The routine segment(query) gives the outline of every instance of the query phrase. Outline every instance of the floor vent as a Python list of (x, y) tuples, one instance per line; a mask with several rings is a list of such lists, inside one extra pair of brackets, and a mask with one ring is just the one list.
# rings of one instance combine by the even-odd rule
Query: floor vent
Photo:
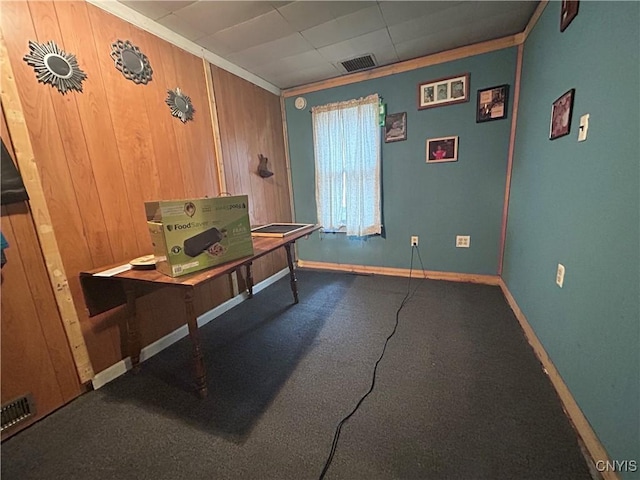
[(360, 57), (340, 62), (346, 71), (349, 73), (356, 71), (368, 69), (376, 66), (375, 60), (372, 55), (366, 55)]
[(1, 426), (0, 431), (4, 432), (5, 430), (18, 424), (26, 420), (35, 415), (36, 410), (32, 394), (28, 394), (6, 404), (1, 407)]

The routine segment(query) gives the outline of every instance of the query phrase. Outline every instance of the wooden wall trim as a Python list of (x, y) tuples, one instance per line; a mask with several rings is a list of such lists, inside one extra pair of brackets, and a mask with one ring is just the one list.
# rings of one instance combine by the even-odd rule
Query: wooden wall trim
[[(410, 277), (410, 269), (348, 264), (341, 264), (299, 260), (297, 263), (299, 267), (304, 268), (339, 271), (354, 273), (376, 274), (392, 276)], [(434, 271), (415, 269), (411, 274), (411, 278), (422, 278), (434, 280), (440, 280), (491, 285), (499, 285), (499, 277), (494, 275), (466, 274), (462, 273)]]
[(282, 94), (285, 98), (331, 88), (396, 74), (442, 63), (512, 47), (518, 45), (517, 34), (505, 37), (458, 48), (377, 68), (361, 72), (309, 84), (284, 90)]
[(30, 198), (30, 203), (38, 237), (47, 266), (47, 270), (78, 374), (82, 384), (90, 381), (94, 373), (82, 333), (56, 239), (52, 226), (52, 222), (43, 190), (32, 147), (5, 41), (3, 33), (0, 37), (0, 69), (3, 80), (0, 94), (10, 134), (15, 151), (17, 162)]
[(163, 25), (142, 15), (142, 14), (123, 4), (112, 0), (85, 0), (89, 3), (97, 7), (168, 42), (186, 51), (204, 59), (215, 65), (236, 75), (276, 95), (280, 95), (280, 89), (274, 85), (236, 65), (209, 51), (201, 46), (174, 32)]
[(209, 106), (211, 118), (214, 141), (215, 160), (218, 174), (218, 186), (220, 194), (227, 192), (226, 181), (224, 167), (224, 159), (221, 141), (217, 107), (211, 69), (211, 65), (207, 60), (203, 58), (203, 66), (209, 101)]
[(284, 141), (284, 149), (286, 166), (288, 185), (289, 190), (290, 194), (290, 201), (291, 217), (294, 222), (296, 218), (295, 215), (294, 196), (291, 171), (291, 166), (289, 150), (288, 133), (286, 115), (286, 109), (285, 105), (284, 96), (280, 96), (280, 104), (282, 120), (282, 124)]
[(497, 275), (501, 276), (503, 271), (504, 253), (506, 242), (507, 225), (510, 194), (510, 189), (512, 176), (513, 160), (515, 148), (515, 140), (517, 128), (517, 121), (522, 70), (523, 50), (523, 46), (521, 43), (518, 47), (513, 104), (508, 154), (508, 160), (505, 185), (505, 190), (503, 202), (503, 208), (499, 254)]
[(547, 5), (550, 0), (541, 0), (524, 30), (518, 36), (518, 41), (521, 45), (525, 42), (528, 36), (533, 29), (543, 12)]
[[(502, 278), (500, 278), (499, 283), (507, 301), (521, 326), (529, 343), (533, 349), (559, 396), (566, 412), (572, 422), (586, 449), (591, 458), (591, 470), (596, 471), (596, 462), (611, 461), (608, 454), (582, 411), (540, 341)], [(600, 473), (604, 480), (621, 480), (616, 472), (605, 471)]]

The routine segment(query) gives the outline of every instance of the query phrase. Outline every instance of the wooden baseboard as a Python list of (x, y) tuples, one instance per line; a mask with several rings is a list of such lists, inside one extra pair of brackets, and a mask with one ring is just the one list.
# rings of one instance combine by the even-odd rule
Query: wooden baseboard
[(492, 285), (498, 285), (499, 281), (499, 277), (495, 275), (465, 274), (461, 273), (434, 271), (415, 269), (412, 271), (408, 269), (347, 264), (341, 264), (299, 260), (298, 261), (298, 266), (304, 268), (338, 271), (353, 273), (374, 274), (406, 277), (421, 278), (436, 280), (441, 280)]
[(608, 454), (566, 385), (528, 321), (519, 307), (504, 281), (501, 277), (498, 283), (523, 330), (528, 341), (550, 379), (562, 402), (563, 407), (579, 436), (591, 462), (591, 471), (605, 480), (621, 480), (616, 472), (606, 471), (601, 472), (602, 466), (611, 461)]

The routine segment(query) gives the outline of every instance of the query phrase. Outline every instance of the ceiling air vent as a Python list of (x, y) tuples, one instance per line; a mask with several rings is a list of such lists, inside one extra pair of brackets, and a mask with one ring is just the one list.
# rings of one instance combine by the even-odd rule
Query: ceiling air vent
[(340, 63), (348, 73), (367, 69), (377, 66), (373, 57), (371, 54), (367, 55), (348, 60), (342, 61)]

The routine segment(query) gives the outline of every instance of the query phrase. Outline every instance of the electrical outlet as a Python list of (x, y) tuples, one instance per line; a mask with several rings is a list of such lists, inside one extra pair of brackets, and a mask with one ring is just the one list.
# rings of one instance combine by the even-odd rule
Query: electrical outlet
[(419, 237), (417, 236), (411, 236), (411, 246), (418, 246)]
[(563, 286), (564, 279), (565, 273), (565, 268), (562, 264), (558, 264), (557, 268), (556, 279), (556, 283), (561, 289)]
[(456, 247), (459, 248), (469, 248), (470, 246), (470, 236), (465, 236), (460, 235), (456, 236)]

